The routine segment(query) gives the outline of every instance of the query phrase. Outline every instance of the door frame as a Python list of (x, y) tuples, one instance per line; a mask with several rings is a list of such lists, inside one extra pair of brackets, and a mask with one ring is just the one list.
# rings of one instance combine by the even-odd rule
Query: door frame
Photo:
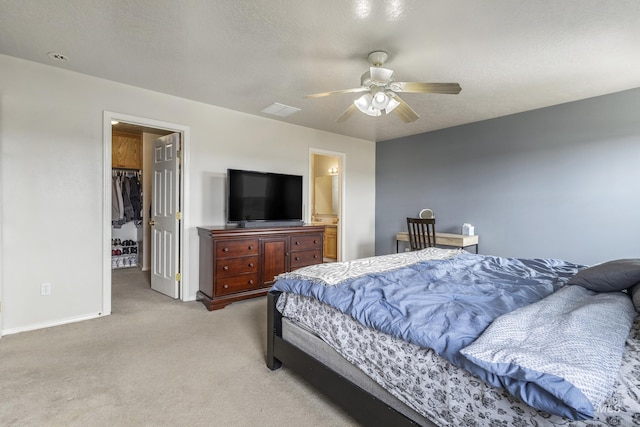
[(188, 300), (191, 290), (189, 286), (189, 270), (184, 266), (189, 266), (189, 240), (186, 232), (189, 228), (189, 216), (186, 209), (189, 205), (189, 174), (184, 172), (188, 170), (189, 160), (190, 136), (190, 128), (184, 125), (109, 111), (104, 110), (103, 115), (103, 238), (102, 311), (101, 315), (111, 315), (112, 290), (111, 273), (111, 234), (112, 162), (112, 120), (158, 129), (181, 133), (182, 149), (182, 154), (180, 173), (180, 210), (183, 216), (179, 226), (180, 234), (180, 251), (179, 268), (181, 275), (181, 281), (179, 299), (183, 301)]
[(339, 158), (339, 168), (338, 179), (339, 195), (338, 199), (339, 205), (339, 220), (337, 226), (338, 237), (337, 248), (337, 261), (343, 261), (343, 250), (345, 238), (345, 212), (346, 188), (345, 183), (346, 169), (346, 154), (342, 152), (338, 152), (320, 149), (310, 148), (309, 151), (308, 195), (307, 204), (308, 205), (306, 222), (310, 224), (312, 215), (311, 208), (313, 206), (314, 182), (315, 180), (313, 175), (314, 171), (313, 160), (314, 155), (330, 156)]

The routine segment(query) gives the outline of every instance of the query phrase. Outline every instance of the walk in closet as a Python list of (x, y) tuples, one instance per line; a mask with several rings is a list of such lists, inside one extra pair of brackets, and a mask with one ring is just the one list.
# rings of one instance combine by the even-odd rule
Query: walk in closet
[(142, 229), (142, 190), (141, 171), (117, 168), (112, 168), (112, 269), (135, 267), (141, 265), (142, 245), (143, 234)]
[(142, 176), (143, 158), (142, 135), (137, 134), (112, 131), (112, 232), (112, 253), (111, 265), (113, 269), (137, 267), (142, 265), (143, 231), (143, 195)]
[[(135, 267), (147, 272), (151, 266), (151, 237), (150, 214), (152, 198), (151, 177), (153, 173), (153, 147), (155, 139), (174, 132), (129, 123), (119, 122), (112, 125), (111, 163), (112, 167), (112, 211), (111, 220), (112, 257), (111, 261), (112, 269), (123, 269)], [(118, 191), (122, 192), (120, 197)]]

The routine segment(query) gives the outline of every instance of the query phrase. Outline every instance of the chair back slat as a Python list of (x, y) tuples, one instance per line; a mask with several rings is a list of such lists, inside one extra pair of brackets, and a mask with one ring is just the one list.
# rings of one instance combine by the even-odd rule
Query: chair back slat
[(435, 219), (433, 218), (426, 219), (418, 218), (407, 218), (407, 224), (411, 251), (423, 249), (430, 247), (435, 247)]

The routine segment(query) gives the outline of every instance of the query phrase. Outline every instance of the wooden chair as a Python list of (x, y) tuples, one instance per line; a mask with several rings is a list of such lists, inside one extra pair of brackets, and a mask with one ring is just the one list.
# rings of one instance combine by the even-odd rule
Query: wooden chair
[(420, 218), (407, 218), (407, 224), (411, 251), (420, 250), (429, 247), (435, 247), (435, 218), (424, 219)]

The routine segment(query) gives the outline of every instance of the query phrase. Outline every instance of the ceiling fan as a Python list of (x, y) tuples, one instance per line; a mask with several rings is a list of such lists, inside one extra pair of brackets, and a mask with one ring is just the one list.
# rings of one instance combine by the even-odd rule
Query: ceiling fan
[(370, 116), (379, 116), (383, 113), (388, 114), (394, 111), (406, 124), (414, 121), (420, 117), (411, 107), (398, 96), (396, 92), (413, 93), (424, 93), (457, 94), (462, 90), (458, 83), (435, 83), (401, 82), (394, 81), (393, 70), (381, 67), (389, 57), (385, 51), (374, 51), (368, 55), (368, 60), (371, 65), (370, 70), (361, 76), (361, 87), (313, 94), (305, 96), (305, 98), (317, 98), (337, 94), (366, 92), (355, 101), (336, 121), (339, 123), (347, 120), (357, 109)]

